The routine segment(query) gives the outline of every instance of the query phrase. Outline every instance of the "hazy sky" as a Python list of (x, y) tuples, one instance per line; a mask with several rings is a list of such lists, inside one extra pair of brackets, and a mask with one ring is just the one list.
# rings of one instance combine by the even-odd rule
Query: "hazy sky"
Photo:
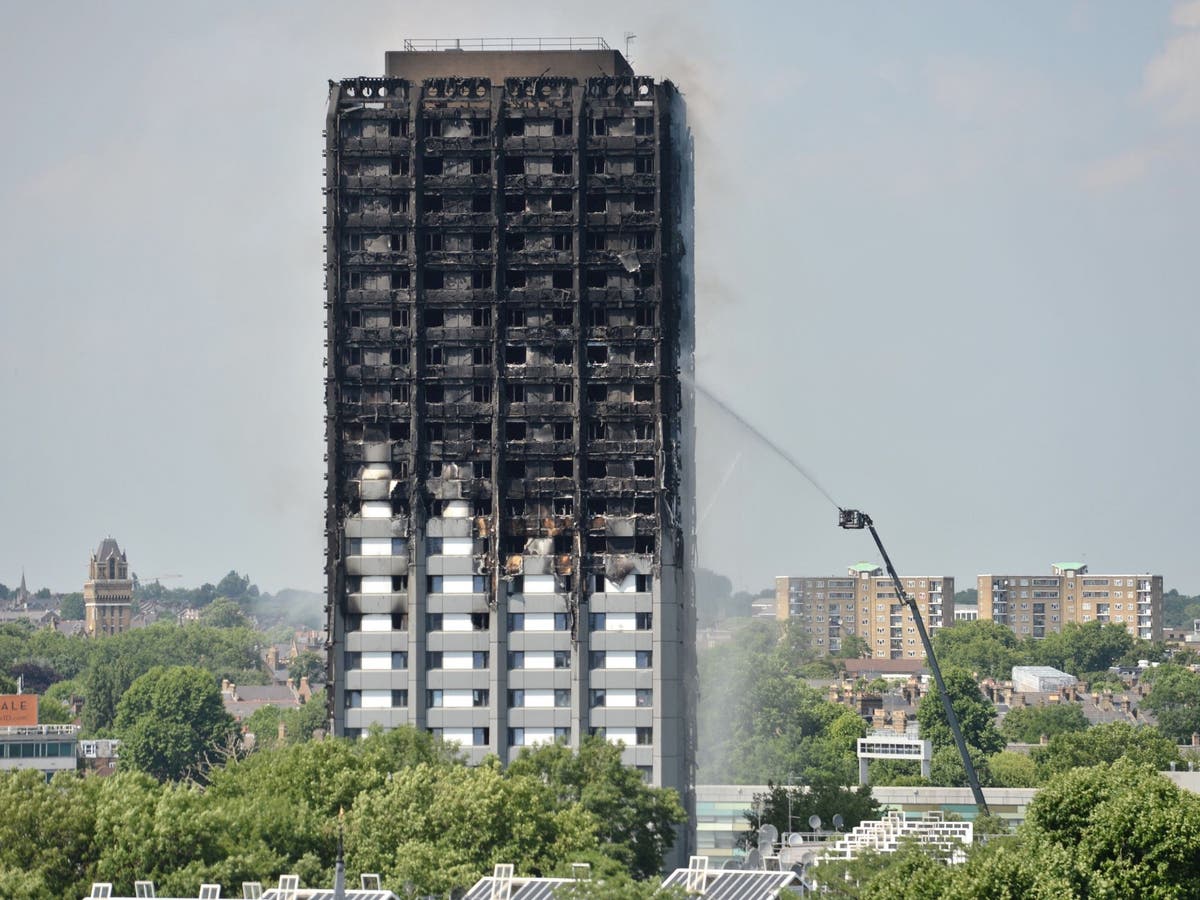
[[(0, 70), (10, 98), (0, 153), (1, 393), (0, 581), (79, 590), (90, 552), (107, 533), (118, 538), (142, 578), (192, 586), (237, 567), (265, 589), (322, 586), (322, 140), (327, 78), (382, 73), (383, 53), (407, 38), (602, 35), (617, 48), (629, 30), (637, 70), (676, 81), (687, 94), (698, 154), (698, 377), (800, 458), (840, 503), (871, 512), (902, 571), (953, 574), (968, 588), (978, 572), (1038, 573), (1060, 559), (1083, 559), (1097, 571), (1153, 571), (1184, 592), (1198, 592), (1200, 261), (1200, 2), (671, 3), (280, 2), (10, 4), (0, 36)], [(829, 502), (709, 406), (700, 405), (700, 562), (756, 590), (777, 574), (828, 574), (874, 554), (865, 534), (838, 531)]]

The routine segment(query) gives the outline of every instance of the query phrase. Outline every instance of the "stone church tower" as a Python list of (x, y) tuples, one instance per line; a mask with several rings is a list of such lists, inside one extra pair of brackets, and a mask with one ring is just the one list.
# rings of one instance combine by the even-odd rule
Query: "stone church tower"
[(85, 630), (89, 636), (120, 634), (131, 628), (133, 585), (126, 556), (113, 538), (107, 537), (91, 556), (89, 568), (89, 579), (84, 586), (84, 598), (86, 614)]

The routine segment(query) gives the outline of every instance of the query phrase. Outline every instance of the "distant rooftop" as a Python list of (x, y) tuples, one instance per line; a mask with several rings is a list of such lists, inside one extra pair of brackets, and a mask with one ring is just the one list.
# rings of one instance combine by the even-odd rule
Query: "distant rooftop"
[(880, 566), (872, 563), (864, 562), (859, 562), (848, 567), (851, 571), (863, 573), (864, 572), (872, 572), (880, 570)]
[(1086, 563), (1076, 562), (1061, 562), (1053, 564), (1053, 568), (1064, 572), (1069, 571), (1077, 572), (1086, 571), (1087, 567)]
[(534, 38), (467, 38), (404, 40), (403, 44), (404, 51), (450, 51), (454, 50), (529, 51), (556, 50), (608, 50), (612, 49), (602, 37), (563, 37), (559, 38), (538, 37)]
[(509, 77), (567, 77), (581, 80), (598, 76), (634, 76), (632, 68), (622, 55), (613, 49), (601, 37), (565, 37), (561, 38), (496, 38), (405, 40), (401, 51), (388, 51), (385, 55), (385, 75), (417, 82), (433, 78), (482, 77), (498, 83)]

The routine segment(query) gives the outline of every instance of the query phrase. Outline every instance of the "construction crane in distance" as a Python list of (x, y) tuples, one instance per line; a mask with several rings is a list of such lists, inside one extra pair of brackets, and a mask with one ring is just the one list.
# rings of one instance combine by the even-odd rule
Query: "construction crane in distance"
[(851, 530), (868, 529), (884, 562), (898, 596), (910, 611), (922, 643), (945, 713), (965, 770), (975, 803), (983, 814), (991, 815), (980, 785), (947, 690), (929, 637), (916, 602), (905, 590), (895, 568), (886, 551), (870, 516), (863, 512), (839, 507), (838, 527)]

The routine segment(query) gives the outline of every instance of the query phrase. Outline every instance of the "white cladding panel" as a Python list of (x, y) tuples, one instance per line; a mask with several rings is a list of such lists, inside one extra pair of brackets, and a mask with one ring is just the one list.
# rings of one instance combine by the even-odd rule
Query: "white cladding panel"
[(473, 693), (471, 689), (465, 690), (443, 690), (443, 707), (448, 708), (471, 708), (473, 704)]
[(636, 591), (636, 574), (631, 572), (621, 582), (613, 582), (606, 577), (604, 589), (606, 593), (632, 593)]
[(555, 739), (555, 735), (554, 728), (532, 728), (526, 727), (524, 730), (524, 746), (531, 746), (539, 744), (553, 743)]
[(442, 554), (448, 556), (468, 556), (472, 555), (473, 547), (473, 539), (469, 537), (443, 537)]
[(468, 670), (473, 668), (473, 651), (444, 651), (442, 657), (443, 669), (450, 670)]
[(605, 630), (610, 631), (636, 631), (636, 614), (632, 612), (609, 612), (605, 614)]
[(469, 746), (473, 745), (473, 728), (445, 728), (441, 731), (443, 740), (448, 742), (452, 741), (465, 746)]
[(524, 631), (546, 632), (553, 631), (555, 624), (555, 613), (524, 613)]
[(445, 518), (466, 518), (470, 516), (470, 507), (468, 501), (460, 500), (446, 501), (443, 506), (442, 515)]
[(442, 577), (443, 593), (450, 594), (465, 594), (473, 592), (474, 580), (473, 575), (446, 575)]
[(632, 689), (607, 689), (605, 692), (605, 706), (611, 708), (632, 708), (636, 707), (636, 692)]
[(379, 594), (392, 592), (392, 580), (391, 576), (367, 575), (369, 576), (362, 576), (361, 583), (361, 592), (365, 594)]
[(361, 505), (361, 514), (363, 518), (390, 518), (392, 515), (392, 509), (390, 501), (364, 501)]
[(605, 668), (610, 669), (632, 669), (636, 668), (636, 656), (635, 651), (610, 651), (605, 652)]
[(549, 594), (554, 593), (554, 575), (525, 575), (523, 578), (523, 592), (527, 594)]
[(391, 538), (362, 538), (362, 556), (388, 556), (392, 555), (392, 543)]
[(365, 632), (388, 632), (392, 630), (392, 617), (388, 614), (364, 614), (361, 619), (360, 631)]
[(362, 708), (367, 709), (384, 709), (391, 708), (391, 690), (371, 689), (366, 689), (361, 692), (361, 700)]
[(627, 746), (634, 746), (636, 743), (636, 728), (614, 728), (610, 727), (605, 729), (605, 737), (612, 744), (622, 740)]
[(524, 660), (524, 669), (530, 669), (545, 670), (554, 668), (554, 651), (525, 651)]
[(551, 689), (526, 689), (524, 693), (524, 706), (527, 708), (554, 708), (555, 704), (555, 692)]
[(472, 629), (471, 613), (444, 613), (442, 620), (442, 630), (448, 632), (470, 632)]
[(365, 670), (391, 670), (391, 651), (364, 651), (361, 655), (361, 667)]

